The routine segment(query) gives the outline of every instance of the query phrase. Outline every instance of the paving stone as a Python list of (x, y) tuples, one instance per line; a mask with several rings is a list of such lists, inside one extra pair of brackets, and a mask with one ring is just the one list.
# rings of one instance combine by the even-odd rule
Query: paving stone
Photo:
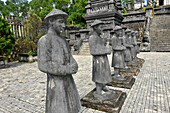
[[(126, 92), (127, 97), (121, 110), (120, 113), (170, 113), (170, 76), (169, 78), (170, 72), (170, 53), (160, 53), (148, 52), (142, 53), (138, 56), (146, 60), (142, 67), (138, 76), (135, 77), (136, 81), (132, 88), (130, 89), (111, 87), (112, 89), (119, 90)], [(46, 74), (39, 71), (38, 69), (37, 62), (31, 63), (23, 63), (13, 62), (9, 64), (9, 68), (0, 69), (0, 113), (44, 113), (45, 111), (46, 84), (46, 78), (47, 78)], [(92, 56), (81, 56), (79, 55), (74, 57), (78, 63), (79, 67), (78, 73), (73, 75), (80, 97), (83, 98), (87, 94), (93, 89), (94, 89), (95, 85), (92, 81)], [(86, 108), (82, 108), (81, 112), (86, 113), (105, 113), (103, 112)], [(108, 55), (109, 61), (110, 63), (113, 56)], [(113, 68), (111, 68), (112, 72), (113, 74)]]

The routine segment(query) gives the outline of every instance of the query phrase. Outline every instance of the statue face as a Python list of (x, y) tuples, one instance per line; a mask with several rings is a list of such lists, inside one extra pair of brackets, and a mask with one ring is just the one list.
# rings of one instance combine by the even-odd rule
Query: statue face
[(51, 22), (49, 23), (51, 23), (53, 28), (56, 32), (57, 33), (59, 34), (65, 31), (66, 23), (65, 25), (66, 21), (66, 20), (62, 18), (58, 18), (60, 19), (56, 19)]
[(117, 32), (120, 37), (124, 36), (123, 35), (123, 30), (121, 29), (122, 30), (118, 30)]
[(96, 29), (95, 29), (98, 34), (101, 34), (102, 32), (102, 25), (100, 24), (96, 26)]

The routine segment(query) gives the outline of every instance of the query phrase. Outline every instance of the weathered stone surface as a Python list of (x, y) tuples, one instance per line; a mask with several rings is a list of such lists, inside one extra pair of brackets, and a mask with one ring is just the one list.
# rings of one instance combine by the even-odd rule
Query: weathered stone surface
[(110, 113), (118, 113), (120, 111), (121, 107), (122, 106), (124, 101), (126, 97), (126, 93), (122, 92), (123, 91), (114, 90), (114, 98), (109, 100), (104, 100), (106, 101), (99, 100), (94, 98), (93, 93), (96, 90), (94, 89), (83, 98), (81, 100), (83, 106), (94, 109), (107, 112)]
[[(170, 76), (169, 78), (170, 72), (170, 52), (142, 52), (137, 56), (146, 60), (138, 76), (135, 76), (136, 80), (132, 88), (128, 89), (123, 88), (113, 87), (113, 89), (122, 91), (127, 93), (127, 97), (119, 113), (151, 113), (149, 112), (158, 113), (170, 113), (169, 105), (170, 107)], [(9, 62), (9, 68), (0, 69), (0, 113), (45, 113), (46, 87), (46, 75), (38, 70), (37, 62), (31, 63)], [(95, 88), (95, 84), (91, 81), (92, 63), (92, 56), (88, 56), (74, 55), (73, 57), (75, 58), (79, 66), (79, 71), (73, 75), (80, 97), (82, 98)], [(82, 107), (81, 113), (106, 113), (101, 111), (95, 110), (88, 108)], [(113, 56), (108, 55), (109, 61), (110, 63)]]
[(72, 75), (73, 74), (77, 73), (78, 69), (78, 65), (77, 63), (71, 54), (68, 43), (67, 43), (66, 39), (61, 36), (61, 35), (64, 31), (66, 26), (65, 23), (66, 23), (66, 19), (68, 16), (66, 13), (60, 10), (54, 8), (45, 18), (45, 21), (49, 24), (48, 27), (48, 33), (43, 36), (39, 39), (37, 48), (38, 60), (38, 66), (39, 70), (45, 73), (47, 73), (47, 85), (46, 104), (46, 108), (45, 112), (48, 113), (77, 113), (80, 111), (81, 107), (80, 102), (80, 98), (73, 78)]
[(150, 35), (151, 39), (151, 51), (170, 51), (170, 31), (169, 27), (170, 29), (170, 24), (169, 19), (170, 21), (170, 15), (160, 15), (162, 16), (156, 15), (153, 19), (153, 21), (151, 27)]
[(132, 69), (130, 70), (121, 69), (120, 72), (125, 75), (129, 75), (130, 77), (130, 75), (137, 76), (138, 75), (140, 71), (139, 67), (136, 67), (136, 65), (127, 65), (132, 67)]
[(126, 80), (121, 80), (123, 81), (119, 80), (120, 81), (112, 79), (112, 82), (108, 83), (107, 85), (115, 87), (119, 87), (126, 88), (130, 89), (133, 85), (135, 81), (135, 80), (136, 79), (131, 76), (126, 76)]

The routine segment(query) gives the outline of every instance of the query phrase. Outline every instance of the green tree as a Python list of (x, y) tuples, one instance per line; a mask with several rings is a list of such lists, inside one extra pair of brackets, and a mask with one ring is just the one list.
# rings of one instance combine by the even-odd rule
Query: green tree
[(48, 13), (53, 9), (53, 0), (32, 0), (29, 5), (30, 5), (32, 11), (33, 10), (35, 13), (36, 14), (40, 17), (41, 17), (42, 21)]
[(4, 19), (0, 17), (0, 55), (3, 56), (7, 56), (11, 54), (13, 46), (14, 43), (15, 45), (15, 39), (12, 32), (10, 31), (10, 27), (7, 21)]
[(71, 3), (70, 0), (53, 0), (54, 5), (55, 3), (55, 8), (58, 9), (62, 10), (63, 11), (68, 13), (68, 10)]
[[(125, 0), (121, 0), (121, 2), (122, 6), (126, 9), (128, 6), (128, 2), (129, 0)], [(131, 1), (131, 6), (133, 9), (134, 5), (134, 1), (136, 0), (131, 0), (129, 1)]]
[(29, 5), (28, 1), (26, 0), (22, 0), (18, 1), (8, 0), (4, 3), (4, 2), (0, 0), (0, 15), (7, 16), (14, 15), (12, 16), (22, 17), (26, 17), (30, 8)]
[(26, 30), (27, 38), (26, 37), (25, 41), (30, 43), (25, 43), (29, 45), (30, 45), (30, 51), (36, 51), (36, 46), (38, 41), (37, 36), (38, 38), (38, 35), (42, 22), (41, 18), (37, 15), (33, 12), (35, 11), (30, 11), (29, 14), (28, 18), (23, 21), (25, 32)]
[(83, 17), (84, 16), (86, 12), (85, 7), (87, 5), (86, 2), (87, 4), (87, 0), (74, 0), (69, 8), (68, 12), (69, 16), (67, 20), (67, 23), (70, 25), (85, 26), (85, 21)]

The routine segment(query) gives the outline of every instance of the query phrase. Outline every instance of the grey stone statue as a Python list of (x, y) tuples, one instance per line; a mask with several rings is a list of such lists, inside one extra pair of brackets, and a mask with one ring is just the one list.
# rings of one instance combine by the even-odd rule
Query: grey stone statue
[(113, 79), (120, 80), (126, 80), (126, 76), (125, 76), (121, 74), (120, 73), (120, 69), (124, 69), (125, 67), (124, 58), (124, 54), (123, 54), (125, 49), (127, 48), (123, 45), (123, 39), (122, 41), (123, 37), (122, 39), (123, 35), (123, 31), (121, 26), (116, 26), (114, 29), (115, 32), (111, 39), (111, 43), (113, 51), (112, 63), (112, 67), (114, 67), (114, 74)]
[(136, 31), (133, 31), (132, 34), (132, 39), (133, 51), (132, 49), (133, 55), (134, 60), (135, 59), (137, 54), (137, 44)]
[(136, 44), (135, 48), (136, 50), (135, 55), (135, 59), (139, 59), (137, 56), (138, 53), (139, 55), (140, 51), (140, 45), (141, 43), (137, 38), (139, 35), (138, 31), (135, 31), (135, 36)]
[(92, 81), (94, 81), (96, 85), (96, 90), (93, 94), (95, 98), (102, 100), (111, 99), (113, 95), (113, 91), (109, 90), (106, 86), (105, 84), (106, 84), (112, 81), (111, 72), (108, 59), (107, 54), (110, 54), (111, 52), (110, 48), (106, 47), (106, 43), (105, 39), (101, 38), (102, 30), (102, 26), (103, 22), (99, 20), (95, 20), (91, 25), (91, 26), (93, 29), (93, 30), (89, 38), (89, 42), (90, 50), (91, 55), (93, 55), (93, 64), (92, 77)]
[(57, 9), (53, 9), (45, 18), (45, 21), (48, 22), (49, 26), (48, 33), (40, 38), (38, 44), (38, 66), (41, 71), (45, 73), (47, 73), (47, 85), (46, 106), (46, 113), (78, 113), (81, 107), (80, 102), (80, 100), (76, 86), (74, 81), (72, 75), (76, 73), (78, 69), (78, 65), (73, 57), (70, 53), (69, 45), (68, 44), (65, 38), (63, 38), (60, 34), (64, 31), (65, 27), (66, 20), (68, 16), (65, 12), (62, 11)]
[(124, 56), (125, 64), (125, 68), (123, 69), (129, 70), (133, 69), (129, 66), (128, 67), (128, 62), (132, 60), (130, 48), (132, 47), (128, 42), (128, 38), (126, 30), (128, 31), (126, 26), (121, 27), (123, 28), (123, 35), (122, 40), (123, 38), (123, 44), (126, 48), (124, 51)]
[(132, 60), (135, 58), (135, 50), (136, 52), (134, 45), (134, 43), (132, 39), (132, 33), (135, 31), (128, 29), (126, 30), (127, 40), (127, 44), (128, 44), (131, 55), (130, 62), (129, 60), (128, 64), (138, 64)]
[(129, 36), (130, 42), (133, 47), (132, 46), (131, 51), (132, 59), (136, 58), (135, 57), (135, 48), (134, 35), (135, 33), (132, 29), (131, 31), (131, 35)]

